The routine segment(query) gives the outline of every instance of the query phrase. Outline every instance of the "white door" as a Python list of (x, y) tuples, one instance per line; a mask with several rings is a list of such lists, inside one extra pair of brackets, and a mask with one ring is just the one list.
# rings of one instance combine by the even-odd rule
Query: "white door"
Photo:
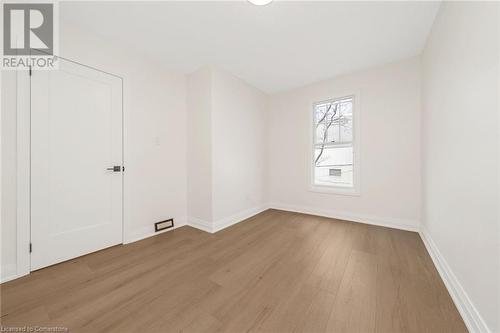
[[(76, 63), (60, 59), (58, 70), (33, 71), (31, 78), (31, 241), (32, 245), (31, 262), (31, 271), (111, 246), (122, 243), (122, 193), (123, 189), (122, 156), (122, 83), (120, 78)], [(115, 171), (107, 170), (116, 166)]]

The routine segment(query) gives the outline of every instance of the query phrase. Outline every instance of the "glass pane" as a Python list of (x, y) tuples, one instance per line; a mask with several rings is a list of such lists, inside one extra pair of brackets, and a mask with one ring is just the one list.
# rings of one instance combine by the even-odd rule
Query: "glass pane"
[(315, 113), (316, 143), (336, 143), (343, 144), (352, 142), (353, 134), (352, 135), (353, 121), (353, 98), (345, 98), (345, 99), (328, 102), (316, 105), (314, 112)]
[(339, 124), (339, 141), (337, 142), (344, 143), (352, 143), (352, 127), (353, 123), (352, 118), (352, 98), (341, 103), (340, 110), (340, 114), (338, 122)]
[(339, 142), (339, 129), (340, 107), (339, 103), (327, 103), (325, 104), (317, 105), (315, 110), (316, 132), (316, 143), (324, 143)]
[(324, 137), (326, 129), (326, 127), (324, 123), (321, 123), (316, 125), (316, 144), (320, 144), (324, 142)]
[(317, 147), (315, 150), (314, 173), (314, 181), (315, 185), (323, 185), (353, 187), (353, 147), (344, 147), (340, 148), (334, 147)]
[(332, 124), (329, 129), (328, 132), (327, 142), (332, 143), (339, 143), (340, 139), (340, 133), (338, 124)]
[(316, 124), (321, 122), (325, 119), (327, 111), (329, 111), (329, 107), (331, 103), (323, 103), (325, 104), (320, 104), (316, 105), (315, 112), (315, 122)]

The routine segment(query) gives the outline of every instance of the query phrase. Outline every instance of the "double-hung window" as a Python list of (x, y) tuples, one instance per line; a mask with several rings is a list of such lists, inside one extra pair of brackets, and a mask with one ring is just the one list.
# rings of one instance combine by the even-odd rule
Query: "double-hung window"
[(355, 123), (354, 95), (316, 103), (313, 106), (313, 139), (312, 184), (315, 189), (324, 189), (335, 192), (356, 193), (358, 184), (357, 183), (355, 159)]

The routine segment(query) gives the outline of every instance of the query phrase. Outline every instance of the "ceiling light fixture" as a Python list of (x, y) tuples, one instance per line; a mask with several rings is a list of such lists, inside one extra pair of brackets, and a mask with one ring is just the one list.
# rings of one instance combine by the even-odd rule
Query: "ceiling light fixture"
[(255, 5), (260, 6), (266, 5), (272, 2), (272, 0), (247, 0), (251, 3)]

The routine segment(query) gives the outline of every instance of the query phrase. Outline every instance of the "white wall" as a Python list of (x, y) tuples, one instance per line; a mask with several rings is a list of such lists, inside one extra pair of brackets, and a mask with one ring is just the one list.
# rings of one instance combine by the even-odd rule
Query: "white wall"
[(474, 328), (484, 332), (483, 320), (492, 332), (500, 332), (500, 316), (499, 299), (500, 295), (499, 172), (499, 85), (498, 81), (499, 65), (498, 2), (444, 2), (434, 24), (423, 55), (423, 79), (422, 150), (423, 172), (423, 220), (424, 232), (433, 242), (441, 257), (448, 265), (458, 287), (458, 294), (464, 291), (463, 300), (466, 304), (468, 296), (472, 307), (466, 310), (466, 321), (477, 321)]
[(212, 128), (211, 124), (212, 112), (212, 72), (208, 67), (199, 70), (187, 77), (187, 117), (188, 121), (187, 126), (187, 136), (188, 198), (188, 214), (189, 218), (212, 223)]
[(226, 72), (212, 67), (206, 67), (188, 75), (188, 214), (191, 223), (207, 231), (216, 231), (260, 211), (265, 207), (266, 127), (266, 114), (267, 96), (255, 88)]
[(268, 143), (266, 139), (266, 114), (267, 96), (260, 91), (228, 73), (214, 68), (212, 75), (213, 88), (212, 93), (213, 100), (212, 125), (213, 163), (213, 219), (217, 222), (235, 216), (258, 211), (262, 209), (265, 203), (266, 149)]
[[(269, 107), (269, 160), (268, 171), (270, 203), (272, 207), (296, 210), (329, 216), (401, 227), (411, 229), (418, 229), (420, 216), (420, 145), (419, 141), (420, 83), (420, 65), (418, 57), (403, 61), (362, 71), (271, 96)], [(319, 193), (309, 191), (310, 173), (310, 153), (312, 142), (311, 132), (312, 103), (348, 94), (359, 93), (358, 101), (360, 105), (354, 112), (360, 112), (361, 196), (354, 196)]]
[[(154, 234), (154, 222), (173, 217), (177, 225), (185, 224), (187, 207), (186, 190), (186, 114), (185, 77), (165, 70), (133, 51), (101, 39), (96, 35), (63, 21), (60, 30), (60, 55), (67, 58), (122, 76), (124, 80), (123, 88), (125, 128), (125, 188), (124, 241), (128, 242)], [(16, 226), (15, 203), (16, 191), (11, 177), (15, 166), (15, 136), (11, 133), (15, 115), (15, 108), (2, 108), (2, 117), (8, 130), (2, 129), (2, 148), (8, 147), (2, 157), (2, 238), (10, 240), (2, 243), (2, 279), (6, 278), (12, 269), (10, 265), (16, 260), (12, 257), (16, 246), (15, 237), (10, 236)], [(2, 96), (12, 96), (12, 87), (2, 85)]]

